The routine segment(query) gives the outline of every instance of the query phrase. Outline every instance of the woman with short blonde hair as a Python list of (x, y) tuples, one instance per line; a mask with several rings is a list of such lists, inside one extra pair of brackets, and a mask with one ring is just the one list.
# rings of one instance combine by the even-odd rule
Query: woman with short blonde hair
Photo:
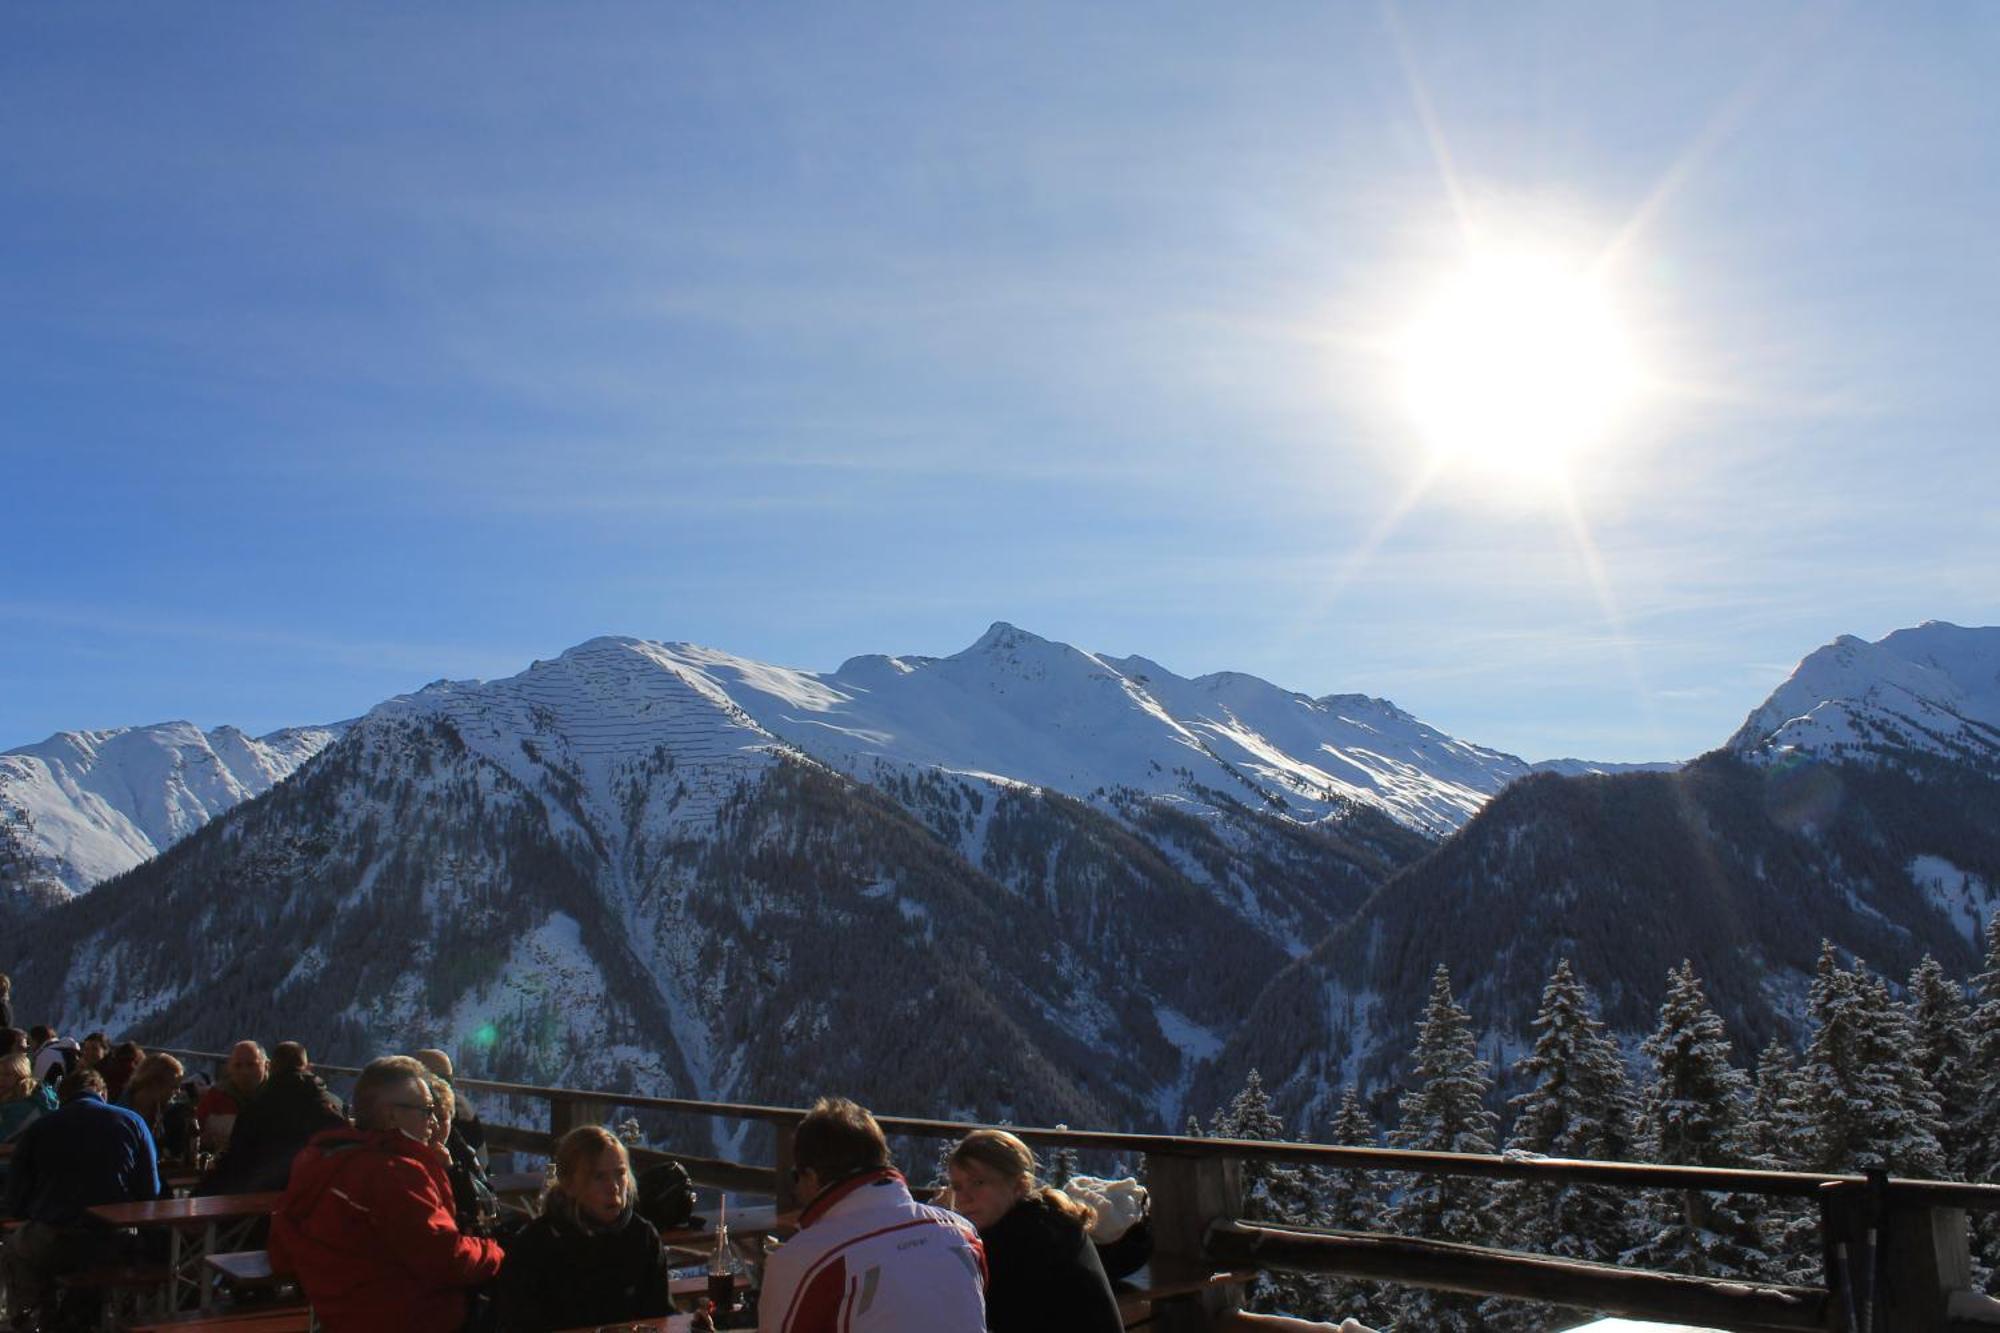
[(1110, 1284), (1088, 1233), (1095, 1211), (1054, 1187), (1037, 1182), (1035, 1155), (1021, 1139), (1002, 1130), (984, 1129), (972, 1131), (953, 1148), (947, 1160), (953, 1207), (978, 1228), (990, 1271), (986, 1296), (989, 1333), (1121, 1333), (1124, 1325)]
[(556, 1179), (545, 1200), (542, 1213), (507, 1244), (496, 1303), (500, 1333), (536, 1333), (656, 1318), (672, 1311), (658, 1233), (634, 1208), (635, 1189), (624, 1143), (602, 1126), (590, 1125), (571, 1130), (558, 1145), (554, 1158)]

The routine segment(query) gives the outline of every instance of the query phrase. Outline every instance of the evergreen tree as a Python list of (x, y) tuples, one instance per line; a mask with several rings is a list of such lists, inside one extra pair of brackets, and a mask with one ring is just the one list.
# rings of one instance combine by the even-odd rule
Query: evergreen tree
[[(1803, 1170), (1813, 1155), (1813, 1127), (1805, 1104), (1799, 1070), (1791, 1049), (1775, 1039), (1761, 1053), (1744, 1130), (1748, 1166), (1770, 1170)], [(1768, 1196), (1763, 1199), (1762, 1228), (1767, 1252), (1771, 1255), (1776, 1271), (1768, 1276), (1805, 1284), (1817, 1283), (1823, 1278), (1817, 1206), (1809, 1199)]]
[[(1742, 1167), (1749, 1153), (1745, 1125), (1747, 1078), (1730, 1063), (1730, 1045), (1721, 1019), (1711, 1007), (1689, 961), (1670, 974), (1658, 1028), (1642, 1047), (1654, 1070), (1644, 1098), (1639, 1128), (1641, 1156), (1663, 1164), (1708, 1167)], [(1760, 1226), (1761, 1198), (1752, 1195), (1684, 1190), (1651, 1197), (1646, 1221), (1651, 1233), (1629, 1256), (1635, 1264), (1693, 1275), (1723, 1278), (1761, 1278), (1771, 1267)]]
[(1809, 995), (1809, 1012), (1815, 1026), (1801, 1073), (1813, 1133), (1810, 1169), (1846, 1173), (1877, 1166), (1899, 1175), (1938, 1177), (1946, 1173), (1938, 1134), (1943, 1121), (1936, 1093), (1911, 1059), (1915, 1040), (1903, 1008), (1893, 1002), (1884, 983), (1857, 961), (1853, 971), (1841, 969), (1831, 942), (1825, 942)]
[(1969, 1146), (1961, 1137), (1974, 1093), (1971, 1035), (1971, 1010), (1962, 987), (1947, 976), (1941, 964), (1927, 952), (1910, 976), (1907, 994), (1908, 1019), (1914, 1033), (1913, 1061), (1938, 1095), (1944, 1126), (1940, 1139), (1952, 1177), (1966, 1180)]
[[(1311, 1226), (1317, 1208), (1300, 1167), (1271, 1161), (1245, 1158), (1242, 1163), (1245, 1219)], [(1215, 1137), (1270, 1142), (1288, 1141), (1285, 1123), (1273, 1110), (1258, 1072), (1252, 1069), (1243, 1088), (1225, 1109), (1217, 1111), (1210, 1124)], [(1249, 1307), (1255, 1311), (1310, 1316), (1322, 1309), (1327, 1301), (1323, 1283), (1311, 1274), (1267, 1273), (1260, 1275), (1250, 1294)]]
[[(1988, 921), (1986, 934), (1987, 948), (1983, 970), (1974, 978), (1974, 1007), (1970, 1021), (1971, 1077), (1965, 1110), (1955, 1136), (1963, 1147), (1965, 1179), (1988, 1182), (2000, 1179), (2000, 911)], [(1974, 1212), (1976, 1258), (1989, 1272), (1987, 1290), (2000, 1296), (2000, 1213)]]
[[(1483, 1101), (1492, 1085), (1488, 1069), (1478, 1058), (1470, 1014), (1453, 1000), (1447, 967), (1438, 965), (1412, 1059), (1414, 1087), (1399, 1098), (1400, 1120), (1390, 1139), (1395, 1148), (1490, 1155), (1495, 1149), (1496, 1118)], [(1482, 1243), (1490, 1239), (1489, 1188), (1477, 1178), (1436, 1174), (1414, 1175), (1391, 1211), (1391, 1223), (1405, 1234), (1460, 1243)], [(1411, 1288), (1397, 1305), (1398, 1325), (1444, 1333), (1474, 1333), (1483, 1327), (1475, 1297)]]
[[(1385, 1192), (1379, 1173), (1343, 1168), (1321, 1172), (1319, 1224), (1334, 1229), (1367, 1232), (1387, 1231)], [(1378, 1284), (1333, 1277), (1325, 1280), (1329, 1319), (1352, 1318), (1369, 1327), (1388, 1322), (1389, 1312)], [(1327, 1137), (1332, 1144), (1372, 1148), (1378, 1146), (1378, 1128), (1351, 1085), (1345, 1089)]]
[[(1566, 959), (1560, 961), (1545, 987), (1540, 1010), (1531, 1024), (1539, 1032), (1533, 1050), (1515, 1063), (1514, 1072), (1531, 1086), (1510, 1101), (1516, 1115), (1506, 1144), (1507, 1152), (1569, 1158), (1622, 1159), (1629, 1155), (1634, 1135), (1632, 1109), (1619, 1048), (1594, 1013), (1591, 998)], [(1499, 1236), (1509, 1248), (1600, 1262), (1614, 1262), (1635, 1242), (1626, 1197), (1604, 1185), (1507, 1179), (1494, 1188), (1492, 1206)], [(1493, 1298), (1482, 1306), (1489, 1328), (1536, 1328), (1548, 1321), (1550, 1309)]]

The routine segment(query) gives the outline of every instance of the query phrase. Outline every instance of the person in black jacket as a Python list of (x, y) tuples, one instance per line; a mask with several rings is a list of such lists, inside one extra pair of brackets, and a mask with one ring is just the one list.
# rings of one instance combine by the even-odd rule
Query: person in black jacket
[(556, 1150), (557, 1185), (548, 1193), (542, 1214), (508, 1243), (498, 1282), (497, 1305), (499, 1333), (536, 1333), (661, 1317), (671, 1310), (659, 1233), (634, 1211), (635, 1192), (626, 1150), (615, 1136), (601, 1126), (584, 1126), (567, 1133)]
[(986, 1294), (988, 1333), (1122, 1333), (1123, 1323), (1115, 1297), (1088, 1233), (1095, 1212), (1054, 1187), (1036, 1185), (1034, 1156), (1025, 1143), (1002, 1130), (976, 1130), (959, 1142), (947, 1159), (952, 1207), (978, 1227), (990, 1274)]
[(454, 1211), (461, 1233), (490, 1237), (495, 1236), (499, 1213), (498, 1198), (485, 1167), (474, 1150), (458, 1133), (455, 1118), (456, 1105), (454, 1089), (446, 1079), (433, 1075), (427, 1081), (437, 1112), (432, 1120), (427, 1141), (443, 1155), (454, 1198)]
[(195, 1192), (199, 1195), (253, 1193), (285, 1189), (293, 1160), (316, 1133), (348, 1125), (338, 1102), (311, 1069), (307, 1052), (301, 1043), (282, 1042), (271, 1052), (269, 1077), (256, 1097), (240, 1112), (223, 1155)]

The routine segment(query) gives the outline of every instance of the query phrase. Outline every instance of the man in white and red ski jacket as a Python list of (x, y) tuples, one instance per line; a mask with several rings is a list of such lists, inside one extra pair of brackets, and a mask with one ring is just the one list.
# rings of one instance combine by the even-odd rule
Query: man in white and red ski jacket
[(984, 1333), (986, 1268), (983, 1247), (974, 1226), (954, 1212), (914, 1202), (902, 1176), (890, 1165), (886, 1141), (871, 1115), (850, 1100), (822, 1098), (793, 1136), (796, 1175), (802, 1196), (811, 1199), (800, 1215), (800, 1232), (768, 1258), (758, 1304), (760, 1333)]

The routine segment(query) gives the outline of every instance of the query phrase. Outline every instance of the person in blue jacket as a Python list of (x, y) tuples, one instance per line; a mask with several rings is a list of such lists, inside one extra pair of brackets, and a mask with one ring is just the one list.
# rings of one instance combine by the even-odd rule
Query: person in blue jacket
[(6, 1191), (6, 1213), (26, 1220), (5, 1251), (17, 1315), (34, 1309), (47, 1315), (57, 1276), (116, 1259), (120, 1235), (89, 1216), (88, 1209), (96, 1205), (157, 1199), (162, 1193), (152, 1136), (143, 1119), (130, 1110), (107, 1103), (102, 1075), (84, 1066), (63, 1077), (57, 1089), (60, 1108), (36, 1120), (16, 1140)]

